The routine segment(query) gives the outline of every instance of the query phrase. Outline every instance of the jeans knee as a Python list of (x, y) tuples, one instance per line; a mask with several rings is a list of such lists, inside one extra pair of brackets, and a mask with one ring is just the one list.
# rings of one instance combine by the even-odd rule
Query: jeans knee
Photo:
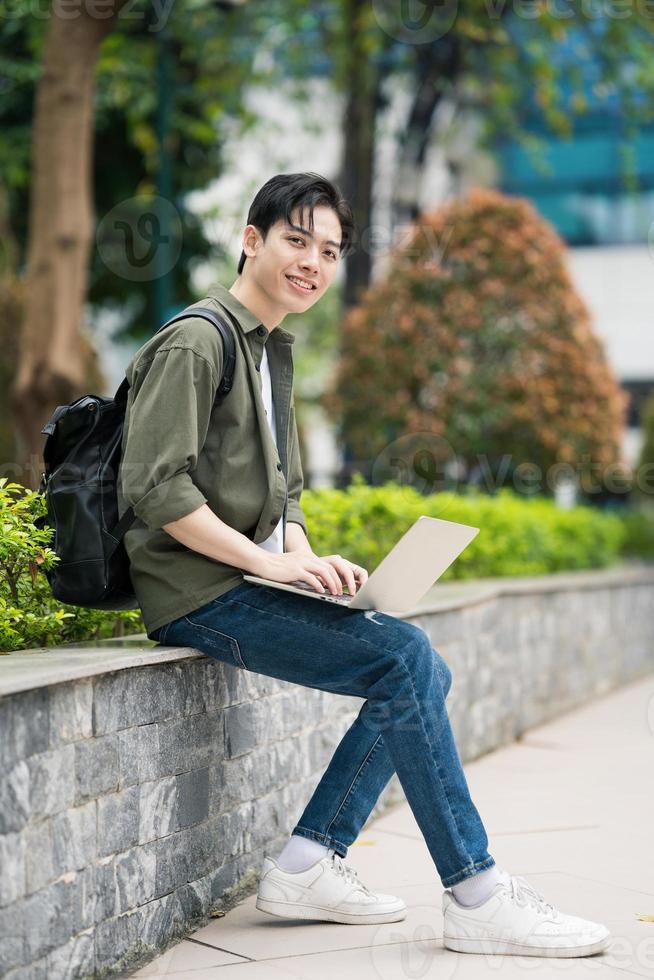
[(403, 657), (403, 652), (410, 648), (410, 655), (407, 659), (408, 663), (416, 673), (424, 675), (433, 669), (433, 660), (435, 652), (432, 648), (430, 638), (423, 629), (407, 622), (406, 626), (410, 628), (405, 633), (405, 645), (400, 653)]
[(416, 645), (412, 648), (409, 660), (416, 677), (423, 678), (429, 673), (435, 670), (443, 693), (443, 699), (447, 698), (452, 682), (452, 673), (447, 663), (440, 653), (432, 647), (429, 638), (425, 632), (418, 629), (415, 635)]
[(448, 665), (442, 656), (435, 649), (434, 651), (435, 665), (442, 685), (444, 696), (447, 697), (452, 684), (452, 673)]

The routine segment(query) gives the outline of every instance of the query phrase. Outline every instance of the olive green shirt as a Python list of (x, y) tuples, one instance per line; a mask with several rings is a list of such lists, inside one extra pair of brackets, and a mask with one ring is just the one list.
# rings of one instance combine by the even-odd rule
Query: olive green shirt
[[(131, 504), (137, 517), (123, 539), (130, 561), (132, 582), (148, 633), (221, 595), (243, 582), (242, 570), (188, 548), (162, 529), (163, 525), (182, 518), (205, 504), (223, 521), (258, 544), (270, 535), (282, 516), (285, 535), (288, 520), (308, 529), (300, 503), (303, 481), (294, 408), (292, 345), (296, 337), (278, 326), (270, 332), (227, 288), (216, 284), (197, 305), (221, 312), (222, 306), (236, 317), (238, 328), (224, 315), (235, 337), (235, 365), (232, 389), (215, 408), (214, 401), (223, 372), (224, 340), (213, 324), (200, 318), (188, 318), (157, 332), (135, 353), (125, 372), (129, 383), (117, 491), (119, 515)], [(260, 369), (264, 344), (269, 359), (278, 447), (273, 438), (264, 405)]]

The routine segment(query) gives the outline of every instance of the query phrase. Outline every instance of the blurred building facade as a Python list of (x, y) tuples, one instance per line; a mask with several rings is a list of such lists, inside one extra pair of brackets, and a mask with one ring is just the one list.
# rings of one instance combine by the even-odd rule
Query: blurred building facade
[[(640, 429), (642, 406), (654, 387), (654, 123), (634, 123), (634, 112), (643, 107), (647, 97), (630, 86), (631, 109), (625, 108), (624, 99), (600, 80), (600, 66), (582, 35), (573, 31), (566, 41), (553, 46), (551, 54), (560, 69), (562, 104), (571, 107), (583, 100), (583, 114), (569, 112), (573, 131), (567, 139), (555, 137), (545, 124), (540, 109), (526, 91), (522, 111), (522, 131), (541, 143), (539, 160), (529, 155), (521, 142), (509, 139), (496, 142), (498, 185), (504, 192), (529, 198), (569, 246), (570, 275), (591, 312), (594, 328), (602, 340), (617, 377), (630, 397), (624, 456), (630, 464), (637, 461), (642, 439)], [(564, 68), (574, 61), (584, 80), (573, 87)], [(622, 66), (626, 78), (630, 73), (630, 65)], [(593, 28), (601, 34), (600, 21)]]

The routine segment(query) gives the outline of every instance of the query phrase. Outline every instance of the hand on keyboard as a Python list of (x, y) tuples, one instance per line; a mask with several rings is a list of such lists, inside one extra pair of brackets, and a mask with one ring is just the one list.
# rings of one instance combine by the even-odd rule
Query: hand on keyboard
[(300, 580), (289, 583), (297, 588), (323, 596), (332, 600), (332, 601), (347, 602), (351, 600), (352, 596), (345, 590), (348, 586), (344, 586), (344, 592), (340, 595), (333, 595), (328, 592), (322, 593), (309, 584)]

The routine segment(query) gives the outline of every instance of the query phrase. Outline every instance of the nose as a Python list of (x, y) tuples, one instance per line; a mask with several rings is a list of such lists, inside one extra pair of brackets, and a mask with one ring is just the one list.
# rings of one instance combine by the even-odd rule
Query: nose
[(300, 263), (301, 267), (308, 272), (313, 274), (317, 274), (319, 267), (317, 246), (313, 246), (305, 250)]

